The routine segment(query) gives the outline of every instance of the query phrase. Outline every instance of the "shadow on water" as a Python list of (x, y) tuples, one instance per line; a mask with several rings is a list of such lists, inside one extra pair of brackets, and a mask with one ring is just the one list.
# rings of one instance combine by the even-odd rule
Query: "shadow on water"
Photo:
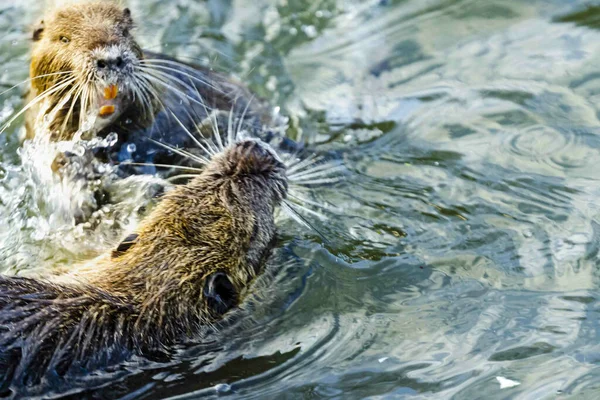
[(568, 14), (556, 17), (554, 20), (557, 22), (568, 23), (573, 23), (578, 26), (582, 26), (594, 29), (600, 29), (600, 6), (596, 6), (591, 4), (584, 6), (583, 10)]

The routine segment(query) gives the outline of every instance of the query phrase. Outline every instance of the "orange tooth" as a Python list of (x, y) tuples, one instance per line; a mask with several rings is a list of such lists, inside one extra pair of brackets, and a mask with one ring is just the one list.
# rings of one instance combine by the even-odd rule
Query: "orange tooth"
[(104, 89), (104, 98), (109, 100), (112, 99), (116, 98), (118, 93), (118, 86), (116, 85), (110, 85)]
[(103, 117), (106, 116), (113, 114), (115, 111), (115, 106), (113, 105), (105, 105), (100, 108), (99, 115)]

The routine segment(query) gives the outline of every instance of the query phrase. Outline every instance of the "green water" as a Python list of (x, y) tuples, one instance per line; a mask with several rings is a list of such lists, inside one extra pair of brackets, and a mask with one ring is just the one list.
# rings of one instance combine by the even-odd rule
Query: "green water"
[[(254, 305), (253, 320), (225, 327), (222, 334), (194, 347), (182, 349), (170, 365), (123, 366), (130, 374), (103, 388), (83, 392), (89, 398), (231, 397), (244, 398), (592, 399), (600, 398), (600, 282), (598, 270), (600, 191), (600, 3), (593, 1), (382, 0), (378, 1), (138, 0), (129, 2), (135, 19), (142, 21), (137, 34), (144, 47), (213, 66), (243, 80), (293, 120), (290, 134), (313, 143), (317, 149), (336, 151), (350, 169), (345, 184), (315, 189), (316, 199), (330, 205), (327, 221), (313, 220), (321, 235), (288, 221), (281, 223), (282, 240), (270, 264), (280, 267), (269, 299)], [(34, 19), (37, 2), (2, 0), (0, 7), (0, 83), (11, 85), (27, 78), (27, 24)], [(24, 235), (8, 230), (0, 254), (5, 261), (25, 247), (30, 261), (45, 238), (31, 236), (38, 225), (25, 225), (28, 212), (4, 208), (0, 214), (8, 222), (16, 212)], [(2, 171), (18, 168), (16, 126), (0, 138)], [(0, 116), (4, 121), (20, 103), (18, 92), (2, 94)], [(8, 197), (20, 186), (14, 179), (4, 184), (1, 203), (15, 205)], [(501, 388), (498, 376), (518, 382), (519, 386)]]

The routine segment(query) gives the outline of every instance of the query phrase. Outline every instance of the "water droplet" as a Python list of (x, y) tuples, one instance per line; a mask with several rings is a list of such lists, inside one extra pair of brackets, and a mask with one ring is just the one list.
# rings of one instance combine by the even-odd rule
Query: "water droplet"
[(118, 134), (114, 132), (112, 132), (106, 136), (106, 145), (108, 146), (112, 146), (117, 143), (118, 139)]
[(317, 31), (315, 26), (311, 25), (304, 25), (306, 26), (302, 26), (302, 31), (310, 38), (315, 38), (317, 35)]
[(76, 155), (81, 157), (82, 156), (85, 154), (85, 147), (80, 144), (76, 144), (78, 145), (74, 145), (72, 149), (72, 153), (73, 153)]
[(500, 389), (511, 388), (520, 385), (520, 382), (505, 378), (505, 377), (498, 376), (496, 378), (500, 385)]
[(127, 124), (131, 124), (133, 121), (132, 120), (128, 118), (128, 119), (125, 120), (126, 125)]
[(271, 91), (275, 91), (277, 87), (277, 79), (274, 75), (270, 76), (265, 86), (266, 86), (267, 89)]
[(130, 153), (132, 153), (136, 151), (136, 145), (133, 143), (129, 143), (127, 146), (127, 151)]
[(218, 393), (227, 393), (231, 391), (231, 386), (228, 384), (221, 383), (214, 386), (215, 390)]

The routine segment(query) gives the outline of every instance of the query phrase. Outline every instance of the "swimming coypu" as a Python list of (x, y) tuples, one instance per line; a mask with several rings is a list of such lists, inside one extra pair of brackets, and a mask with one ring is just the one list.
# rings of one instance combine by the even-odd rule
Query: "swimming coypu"
[(69, 140), (81, 137), (103, 136), (116, 131), (119, 140), (104, 157), (119, 162), (123, 157), (120, 153), (122, 143), (136, 144), (135, 154), (125, 158), (143, 162), (173, 162), (155, 159), (169, 153), (148, 138), (168, 143), (173, 146), (190, 147), (190, 139), (185, 130), (193, 132), (197, 122), (204, 120), (212, 110), (232, 110), (236, 115), (260, 125), (272, 121), (263, 103), (255, 99), (244, 86), (206, 68), (181, 62), (163, 55), (142, 50), (132, 34), (134, 23), (129, 10), (112, 1), (85, 0), (48, 11), (33, 33), (28, 103), (11, 121), (26, 111), (26, 138), (48, 132), (52, 140)]
[(170, 345), (195, 337), (202, 327), (213, 323), (243, 299), (248, 286), (261, 271), (261, 266), (275, 240), (274, 208), (284, 202), (288, 191), (288, 179), (285, 165), (268, 145), (256, 139), (236, 141), (213, 156), (202, 171), (188, 183), (170, 191), (136, 230), (111, 252), (61, 275), (44, 280), (20, 277), (0, 276), (0, 393), (15, 391), (72, 373), (77, 374), (117, 363), (132, 356), (165, 353)]

